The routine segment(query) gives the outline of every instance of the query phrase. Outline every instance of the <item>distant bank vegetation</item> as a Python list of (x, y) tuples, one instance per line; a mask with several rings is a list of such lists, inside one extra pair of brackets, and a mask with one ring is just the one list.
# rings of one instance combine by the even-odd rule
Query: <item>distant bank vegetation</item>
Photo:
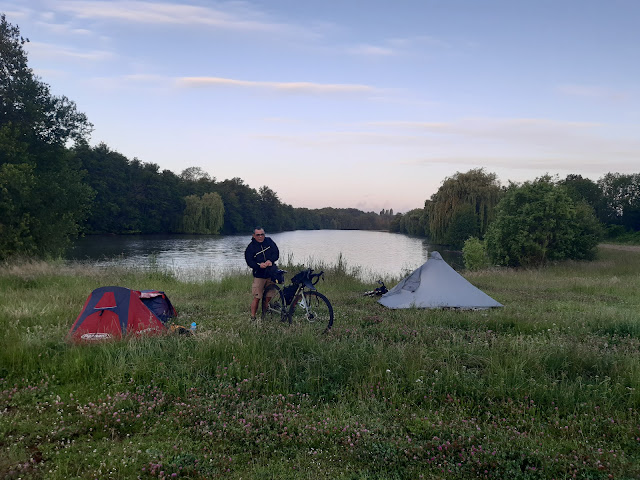
[(66, 96), (55, 96), (28, 66), (24, 45), (27, 41), (2, 13), (0, 22), (0, 260), (16, 255), (42, 257), (61, 255), (74, 237), (83, 234), (152, 234), (163, 233), (224, 234), (247, 233), (258, 223), (270, 232), (303, 229), (339, 229), (388, 230), (427, 237), (433, 242), (462, 248), (467, 238), (477, 239), (489, 263), (515, 266), (539, 264), (551, 260), (592, 258), (597, 242), (605, 235), (638, 242), (640, 226), (640, 174), (609, 173), (596, 182), (577, 175), (569, 175), (563, 181), (546, 176), (521, 184), (500, 185), (495, 174), (476, 169), (447, 178), (422, 208), (394, 215), (392, 208), (376, 213), (350, 208), (297, 208), (282, 202), (275, 191), (265, 185), (256, 190), (237, 178), (220, 181), (198, 167), (190, 167), (177, 174), (153, 164), (127, 158), (104, 144), (89, 146), (88, 139), (93, 126)]
[(395, 217), (391, 224), (392, 231), (429, 237), (432, 242), (463, 248), (468, 241), (474, 242), (465, 249), (478, 257), (478, 247), (487, 258), (479, 263), (514, 266), (533, 266), (564, 259), (587, 260), (595, 258), (597, 244), (604, 238), (631, 243), (640, 243), (640, 174), (608, 173), (596, 182), (578, 175), (569, 175), (562, 180), (546, 175), (521, 184), (511, 183), (507, 186), (501, 186), (495, 174), (486, 172), (482, 169), (474, 169), (464, 173), (458, 173), (444, 180), (440, 189), (425, 202), (425, 206)]

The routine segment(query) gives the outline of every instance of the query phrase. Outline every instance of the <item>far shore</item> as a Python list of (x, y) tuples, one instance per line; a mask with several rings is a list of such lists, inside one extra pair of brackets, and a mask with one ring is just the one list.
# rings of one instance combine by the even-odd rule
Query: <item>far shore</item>
[(636, 252), (640, 251), (640, 245), (632, 245), (618, 244), (602, 243), (598, 245), (603, 248), (618, 250), (625, 251), (631, 251)]

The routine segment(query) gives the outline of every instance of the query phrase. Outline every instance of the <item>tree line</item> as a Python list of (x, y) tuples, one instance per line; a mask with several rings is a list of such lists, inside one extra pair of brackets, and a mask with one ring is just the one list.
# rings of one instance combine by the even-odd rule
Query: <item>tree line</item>
[(190, 167), (178, 173), (160, 169), (158, 165), (127, 158), (104, 144), (90, 146), (88, 141), (93, 125), (67, 96), (53, 96), (48, 85), (36, 77), (28, 65), (24, 44), (29, 41), (1, 14), (0, 23), (0, 260), (13, 255), (44, 256), (61, 255), (72, 239), (81, 234), (151, 234), (160, 233), (221, 234), (249, 233), (257, 224), (272, 232), (299, 229), (359, 229), (386, 230), (427, 237), (434, 243), (450, 245), (477, 253), (474, 258), (504, 265), (532, 265), (565, 258), (584, 259), (593, 257), (597, 243), (604, 236), (636, 235), (640, 227), (640, 174), (609, 173), (595, 182), (574, 174), (560, 180), (547, 175), (531, 181), (501, 186), (495, 174), (477, 168), (445, 179), (437, 192), (425, 201), (424, 207), (395, 215), (391, 209), (377, 213), (351, 209), (326, 208), (316, 209), (296, 208), (281, 201), (276, 193), (266, 185), (256, 190), (237, 178), (218, 181), (198, 167)]
[(266, 185), (256, 190), (237, 177), (219, 182), (199, 167), (190, 167), (177, 174), (151, 163), (143, 163), (136, 159), (130, 160), (103, 144), (92, 147), (85, 142), (74, 147), (73, 152), (86, 172), (86, 181), (95, 193), (90, 212), (85, 224), (85, 231), (90, 234), (170, 233), (219, 234), (250, 233), (254, 227), (259, 225), (272, 232), (301, 229), (387, 229), (392, 218), (355, 209), (339, 209), (329, 208), (317, 209), (295, 208), (281, 201), (276, 193)]
[(86, 115), (78, 111), (75, 103), (64, 96), (53, 96), (48, 85), (38, 78), (29, 67), (24, 46), (29, 40), (21, 36), (18, 27), (8, 22), (2, 13), (0, 22), (0, 260), (13, 255), (36, 256), (60, 255), (78, 234), (149, 234), (164, 233), (221, 234), (249, 233), (257, 224), (272, 232), (299, 229), (387, 229), (393, 217), (354, 209), (321, 208), (317, 209), (296, 208), (282, 202), (274, 191), (265, 185), (256, 190), (237, 177), (219, 182), (198, 167), (190, 167), (177, 174), (153, 164), (127, 158), (104, 144), (91, 147), (87, 141), (93, 128)]
[(476, 263), (514, 266), (543, 264), (549, 261), (568, 259), (593, 259), (598, 242), (604, 237), (639, 242), (640, 232), (640, 174), (608, 173), (596, 182), (575, 173), (560, 179), (545, 175), (534, 180), (501, 186), (495, 174), (481, 169), (473, 169), (464, 173), (459, 172), (444, 180), (438, 191), (425, 201), (424, 207), (395, 215), (390, 227), (391, 231), (427, 237), (434, 243), (466, 249), (479, 259)]

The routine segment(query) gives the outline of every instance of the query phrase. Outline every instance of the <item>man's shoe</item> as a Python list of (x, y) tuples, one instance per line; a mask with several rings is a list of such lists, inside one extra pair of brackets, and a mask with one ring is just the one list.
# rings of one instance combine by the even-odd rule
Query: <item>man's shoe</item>
[(250, 317), (252, 321), (255, 321), (256, 320), (256, 316), (252, 316)]

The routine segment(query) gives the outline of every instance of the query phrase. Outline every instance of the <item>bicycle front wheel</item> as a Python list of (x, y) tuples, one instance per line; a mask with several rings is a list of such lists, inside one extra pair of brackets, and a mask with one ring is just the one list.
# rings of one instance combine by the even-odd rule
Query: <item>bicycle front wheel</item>
[(324, 295), (315, 291), (304, 291), (304, 302), (302, 295), (298, 295), (299, 297), (296, 305), (291, 313), (291, 318), (292, 322), (309, 325), (315, 329), (320, 333), (324, 333), (331, 329), (334, 317), (332, 305)]
[(264, 292), (262, 302), (262, 318), (266, 320), (287, 321), (286, 309), (281, 289), (273, 284), (267, 287)]

